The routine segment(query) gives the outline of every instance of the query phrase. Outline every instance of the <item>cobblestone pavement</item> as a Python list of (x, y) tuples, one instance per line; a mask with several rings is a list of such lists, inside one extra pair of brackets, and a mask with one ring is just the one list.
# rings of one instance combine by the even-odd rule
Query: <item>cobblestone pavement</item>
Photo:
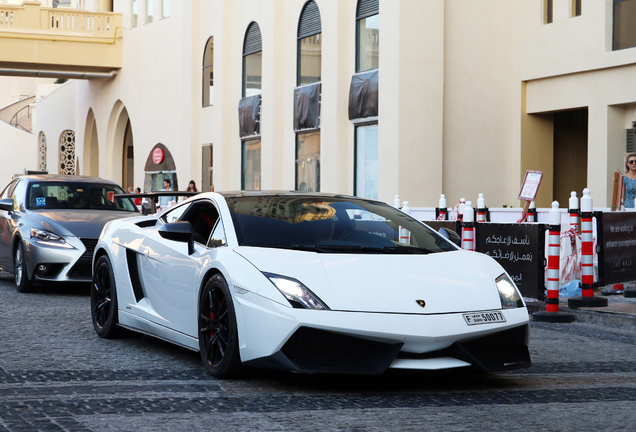
[(636, 423), (636, 414), (631, 405), (636, 398), (636, 333), (579, 323), (563, 324), (532, 323), (531, 355), (534, 363), (531, 368), (499, 374), (439, 373), (389, 373), (379, 377), (339, 377), (256, 372), (241, 380), (215, 380), (205, 373), (197, 353), (148, 337), (132, 337), (116, 340), (101, 340), (95, 334), (90, 320), (88, 288), (59, 287), (34, 294), (18, 294), (11, 280), (0, 275), (0, 431), (174, 431), (207, 430), (211, 431), (270, 430), (404, 431), (427, 430), (436, 431), (497, 430), (516, 431), (634, 431)]

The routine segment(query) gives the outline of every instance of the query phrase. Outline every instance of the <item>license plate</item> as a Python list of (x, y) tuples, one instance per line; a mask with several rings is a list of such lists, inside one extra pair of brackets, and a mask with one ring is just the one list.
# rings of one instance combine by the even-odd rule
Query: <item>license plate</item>
[(502, 312), (496, 311), (491, 312), (482, 312), (468, 313), (462, 314), (467, 324), (468, 325), (472, 325), (485, 324), (507, 322)]

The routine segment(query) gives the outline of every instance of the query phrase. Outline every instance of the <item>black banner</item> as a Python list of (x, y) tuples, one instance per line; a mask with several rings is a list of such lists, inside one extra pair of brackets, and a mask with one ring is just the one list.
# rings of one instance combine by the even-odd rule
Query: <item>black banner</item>
[(600, 216), (597, 211), (594, 215), (601, 219), (598, 242), (600, 252), (599, 257), (599, 284), (604, 285), (609, 285), (636, 280), (636, 212), (604, 212)]
[(505, 269), (514, 281), (524, 297), (543, 299), (544, 295), (544, 276), (545, 262), (544, 255), (546, 225), (535, 223), (478, 223), (476, 237), (477, 243), (476, 250), (492, 257)]

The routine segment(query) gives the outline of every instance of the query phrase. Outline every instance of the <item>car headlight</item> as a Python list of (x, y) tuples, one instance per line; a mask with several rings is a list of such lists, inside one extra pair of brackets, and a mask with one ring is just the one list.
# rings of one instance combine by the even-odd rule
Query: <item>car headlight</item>
[(74, 248), (69, 244), (68, 244), (64, 238), (53, 233), (48, 231), (35, 228), (31, 228), (31, 238), (36, 240), (40, 244), (48, 246), (58, 247), (63, 248)]
[(500, 298), (502, 309), (511, 308), (523, 307), (523, 302), (520, 294), (515, 285), (508, 277), (505, 273), (496, 278), (496, 283)]
[(299, 281), (295, 279), (275, 274), (262, 272), (286, 298), (294, 308), (298, 308), (324, 310), (329, 310), (328, 306), (321, 301), (313, 292)]

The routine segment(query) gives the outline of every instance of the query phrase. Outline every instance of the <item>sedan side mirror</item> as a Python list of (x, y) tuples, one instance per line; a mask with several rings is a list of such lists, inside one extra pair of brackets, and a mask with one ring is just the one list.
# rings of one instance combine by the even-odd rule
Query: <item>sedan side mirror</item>
[(458, 233), (450, 229), (447, 229), (443, 227), (439, 229), (439, 234), (453, 243), (461, 247), (461, 238)]
[(194, 251), (194, 244), (192, 228), (189, 222), (174, 222), (172, 223), (167, 223), (160, 227), (158, 231), (161, 237), (169, 240), (188, 243), (188, 254), (191, 255)]
[(4, 210), (10, 212), (14, 211), (14, 200), (12, 199), (1, 199), (0, 202), (0, 210)]

